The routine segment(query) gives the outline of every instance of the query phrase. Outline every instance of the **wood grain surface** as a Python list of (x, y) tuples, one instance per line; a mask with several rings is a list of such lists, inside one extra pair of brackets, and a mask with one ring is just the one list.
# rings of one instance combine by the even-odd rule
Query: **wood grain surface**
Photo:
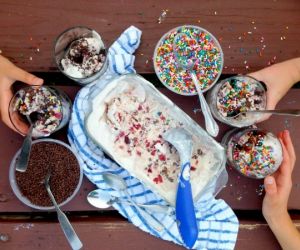
[(156, 44), (163, 34), (174, 27), (186, 24), (198, 25), (210, 31), (219, 39), (225, 55), (225, 63), (223, 73), (243, 73), (255, 70), (276, 62), (295, 57), (300, 56), (299, 46), (300, 42), (300, 2), (296, 0), (262, 0), (245, 1), (228, 0), (190, 1), (186, 2), (181, 0), (165, 1), (150, 0), (146, 1), (130, 0), (104, 0), (100, 1), (68, 0), (61, 1), (57, 0), (48, 1), (30, 0), (25, 1), (19, 0), (0, 0), (0, 53), (10, 58), (21, 67), (29, 71), (49, 72), (57, 70), (53, 58), (53, 48), (56, 37), (63, 31), (70, 27), (81, 25), (91, 27), (100, 33), (107, 45), (111, 45), (116, 39), (127, 27), (134, 25), (143, 31), (141, 44), (136, 54), (136, 68), (138, 73), (153, 73), (152, 55)]

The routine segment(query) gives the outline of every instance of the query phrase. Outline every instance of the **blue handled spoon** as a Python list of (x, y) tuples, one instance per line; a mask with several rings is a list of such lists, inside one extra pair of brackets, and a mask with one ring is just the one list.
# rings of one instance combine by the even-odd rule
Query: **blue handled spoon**
[(198, 230), (197, 223), (194, 206), (190, 181), (190, 160), (191, 158), (193, 145), (192, 140), (192, 136), (185, 129), (181, 128), (172, 128), (163, 134), (163, 138), (176, 148), (178, 152), (180, 157), (181, 165), (180, 175), (179, 175), (175, 209), (178, 228), (181, 236), (184, 243), (188, 248), (192, 248), (196, 241), (198, 236)]

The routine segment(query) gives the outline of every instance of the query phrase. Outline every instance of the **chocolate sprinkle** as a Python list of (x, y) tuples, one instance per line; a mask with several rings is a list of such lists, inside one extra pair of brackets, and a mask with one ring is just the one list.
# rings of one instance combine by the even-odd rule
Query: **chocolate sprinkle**
[(70, 150), (60, 144), (49, 142), (40, 142), (32, 145), (32, 149), (27, 169), (24, 173), (16, 171), (16, 182), (22, 194), (29, 199), (31, 203), (40, 206), (51, 206), (53, 205), (49, 197), (44, 184), (45, 177), (50, 169), (51, 173), (50, 181), (49, 182), (51, 190), (58, 204), (60, 204), (72, 195), (78, 184), (80, 175), (80, 169), (76, 158)]

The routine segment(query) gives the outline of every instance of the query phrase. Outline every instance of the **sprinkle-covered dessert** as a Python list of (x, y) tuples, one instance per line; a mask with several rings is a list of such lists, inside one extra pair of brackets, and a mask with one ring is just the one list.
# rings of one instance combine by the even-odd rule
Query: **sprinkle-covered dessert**
[[(217, 80), (221, 72), (223, 65), (223, 56), (221, 48), (217, 40), (208, 32), (200, 27), (187, 25), (176, 28), (170, 31), (161, 38), (156, 47), (154, 54), (154, 67), (156, 72), (162, 83), (166, 85), (166, 87), (179, 94), (186, 95), (195, 95), (197, 92), (192, 80), (189, 72), (181, 67), (176, 60), (176, 57), (174, 49), (174, 39), (178, 33), (184, 34), (187, 36), (182, 36), (182, 41), (176, 41), (176, 44), (180, 45), (182, 50), (186, 46), (186, 51), (190, 51), (195, 58), (195, 62), (193, 69), (197, 76), (197, 77), (201, 84), (201, 89), (205, 91), (211, 87)], [(188, 43), (186, 37), (190, 38), (193, 43)]]
[(263, 95), (264, 97), (264, 91), (262, 91), (256, 83), (233, 78), (229, 80), (224, 82), (219, 91), (217, 97), (217, 107), (221, 115), (225, 117), (235, 117), (235, 119), (242, 119), (242, 116), (239, 118), (238, 114), (250, 110), (259, 110), (264, 108)]
[[(99, 144), (123, 167), (127, 169), (130, 173), (139, 179), (148, 187), (157, 192), (169, 202), (174, 205), (178, 181), (177, 180), (180, 169), (180, 160), (176, 149), (163, 139), (163, 134), (171, 128), (184, 126), (185, 129), (189, 130), (188, 126), (183, 124), (180, 119), (181, 113), (173, 113), (175, 108), (171, 109), (159, 101), (157, 96), (149, 93), (138, 81), (134, 82), (123, 81), (118, 84), (119, 88), (111, 85), (103, 92), (94, 99), (93, 104), (93, 111), (89, 116), (86, 123), (86, 127), (90, 136)], [(193, 150), (191, 162), (191, 180), (194, 198), (196, 197), (214, 175), (216, 168), (211, 166), (218, 166), (219, 159), (210, 148), (209, 144), (205, 144), (206, 138), (199, 138), (194, 130), (193, 135)]]
[(245, 176), (255, 178), (263, 178), (273, 173), (277, 170), (280, 165), (282, 161), (282, 150), (281, 145), (279, 141), (273, 134), (264, 132), (260, 130), (254, 129), (246, 129), (246, 130), (239, 132), (231, 137), (228, 144), (227, 150), (227, 154), (228, 160), (232, 166)]
[(80, 38), (72, 42), (69, 47), (67, 52), (61, 60), (61, 64), (64, 73), (72, 77), (77, 78), (85, 78), (90, 76), (99, 71), (102, 67), (105, 61), (106, 57), (106, 52), (102, 40), (95, 37), (85, 38)]
[(52, 133), (59, 126), (63, 116), (62, 113), (63, 112), (62, 103), (60, 99), (46, 87), (40, 87), (38, 88), (30, 87), (28, 88), (22, 89), (19, 91), (17, 93), (14, 100), (14, 111), (17, 111), (27, 119), (30, 119), (34, 126), (34, 131), (38, 134), (48, 135)]
[(247, 111), (256, 110), (261, 110), (265, 109), (266, 105), (266, 90), (263, 84), (253, 78), (246, 76), (235, 76), (224, 80), (218, 83), (208, 94), (207, 99), (212, 112), (215, 117), (219, 120), (233, 126), (239, 127), (248, 126), (253, 124), (258, 121), (262, 118), (262, 114), (258, 113), (242, 113)]

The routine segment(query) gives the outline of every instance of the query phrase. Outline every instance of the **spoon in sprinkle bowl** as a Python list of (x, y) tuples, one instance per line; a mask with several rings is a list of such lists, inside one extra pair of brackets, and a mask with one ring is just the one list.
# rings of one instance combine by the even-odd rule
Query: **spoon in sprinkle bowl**
[(203, 95), (201, 88), (201, 84), (198, 79), (194, 70), (195, 64), (199, 62), (199, 58), (197, 56), (197, 50), (195, 49), (198, 45), (196, 40), (190, 37), (184, 33), (179, 33), (174, 37), (173, 49), (176, 61), (181, 68), (186, 69), (188, 73), (189, 73), (196, 88), (200, 102), (202, 111), (205, 119), (205, 124), (207, 132), (212, 136), (215, 137), (219, 134), (219, 129), (218, 125), (214, 119), (212, 115), (208, 105)]
[(49, 182), (51, 176), (51, 172), (49, 171), (46, 176), (44, 182), (46, 189), (51, 200), (56, 210), (58, 219), (61, 227), (70, 245), (73, 250), (77, 250), (81, 249), (83, 245), (69, 221), (65, 214), (61, 211), (51, 191)]

